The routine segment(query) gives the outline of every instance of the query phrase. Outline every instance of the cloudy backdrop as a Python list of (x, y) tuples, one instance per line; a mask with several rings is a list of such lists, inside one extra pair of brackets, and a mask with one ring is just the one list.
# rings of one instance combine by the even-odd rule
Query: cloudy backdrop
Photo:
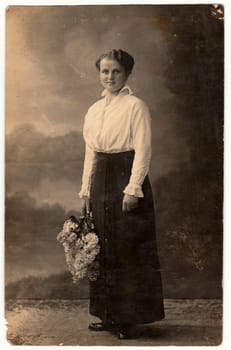
[[(223, 23), (212, 14), (211, 6), (88, 6), (22, 7), (12, 6), (7, 9), (6, 48), (6, 264), (6, 282), (16, 281), (27, 276), (47, 276), (66, 270), (62, 249), (55, 240), (63, 222), (70, 213), (77, 213), (80, 208), (78, 193), (80, 188), (84, 149), (82, 129), (85, 114), (90, 105), (99, 98), (102, 90), (94, 64), (100, 54), (112, 48), (123, 48), (135, 57), (135, 67), (129, 82), (135, 94), (144, 99), (150, 107), (153, 126), (153, 156), (150, 175), (155, 195), (161, 258), (165, 288), (170, 291), (169, 286), (180, 280), (186, 292), (195, 281), (201, 281), (202, 295), (213, 285), (218, 295), (221, 275), (222, 238), (221, 219), (222, 189), (222, 120), (223, 116), (222, 83), (222, 67)], [(179, 262), (185, 260), (184, 268)], [(209, 254), (211, 247), (217, 248)], [(173, 247), (169, 251), (169, 241)]]

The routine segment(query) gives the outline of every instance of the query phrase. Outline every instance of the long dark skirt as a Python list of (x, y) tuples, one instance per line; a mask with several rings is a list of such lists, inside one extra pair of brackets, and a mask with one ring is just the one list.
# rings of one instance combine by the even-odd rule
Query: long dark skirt
[(99, 237), (101, 249), (99, 257), (100, 269), (100, 275), (96, 282), (90, 282), (90, 313), (104, 321), (110, 320), (119, 323), (148, 323), (164, 319), (164, 311), (160, 268), (156, 244), (154, 210), (151, 186), (147, 176), (144, 181), (143, 186), (144, 198), (140, 198), (138, 208), (126, 214), (122, 210), (123, 190), (129, 182), (134, 155), (134, 151), (109, 154), (103, 153), (97, 153), (97, 161), (96, 168), (92, 183), (91, 203), (96, 232)]

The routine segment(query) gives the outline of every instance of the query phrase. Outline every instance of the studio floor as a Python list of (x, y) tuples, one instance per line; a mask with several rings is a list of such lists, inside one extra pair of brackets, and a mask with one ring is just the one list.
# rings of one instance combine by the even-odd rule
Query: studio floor
[(9, 300), (6, 304), (6, 320), (8, 324), (6, 333), (6, 337), (9, 343), (13, 345), (79, 345), (130, 346), (152, 346), (183, 345), (187, 346), (202, 345), (219, 345), (222, 340), (222, 300), (206, 299), (165, 299), (165, 309), (166, 317), (162, 321), (146, 325), (139, 326), (141, 334), (140, 339), (128, 340), (120, 340), (113, 334), (106, 332), (92, 332), (88, 330), (88, 324), (96, 319), (88, 314), (88, 300), (84, 299), (80, 300)]

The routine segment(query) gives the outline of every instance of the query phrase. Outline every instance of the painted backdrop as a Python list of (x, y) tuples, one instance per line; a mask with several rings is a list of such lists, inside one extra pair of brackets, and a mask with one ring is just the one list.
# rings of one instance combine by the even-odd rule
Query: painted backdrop
[(134, 93), (146, 101), (151, 110), (153, 126), (153, 153), (150, 175), (155, 198), (158, 241), (165, 297), (221, 297), (222, 245), (223, 90), (223, 8), (209, 5), (139, 6), (96, 5), (92, 6), (56, 6), (50, 7), (10, 6), (6, 13), (6, 221), (6, 273), (7, 295), (11, 297), (66, 297), (87, 296), (87, 283), (72, 287), (69, 276), (66, 272), (62, 247), (56, 240), (56, 236), (68, 214), (78, 214), (80, 207), (78, 192), (80, 188), (84, 151), (82, 128), (85, 114), (90, 105), (99, 98), (102, 90), (94, 63), (100, 54), (112, 48), (123, 48), (135, 57), (134, 71), (129, 81)]

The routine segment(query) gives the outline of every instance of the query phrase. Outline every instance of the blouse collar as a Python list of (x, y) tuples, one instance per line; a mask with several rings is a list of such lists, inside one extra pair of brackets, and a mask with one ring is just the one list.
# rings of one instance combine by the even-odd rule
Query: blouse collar
[[(121, 94), (126, 95), (128, 95), (126, 94), (132, 95), (133, 93), (132, 89), (127, 85), (126, 85), (120, 90), (118, 95), (123, 95)], [(104, 97), (107, 96), (107, 91), (108, 90), (104, 89), (101, 95), (102, 96)]]

